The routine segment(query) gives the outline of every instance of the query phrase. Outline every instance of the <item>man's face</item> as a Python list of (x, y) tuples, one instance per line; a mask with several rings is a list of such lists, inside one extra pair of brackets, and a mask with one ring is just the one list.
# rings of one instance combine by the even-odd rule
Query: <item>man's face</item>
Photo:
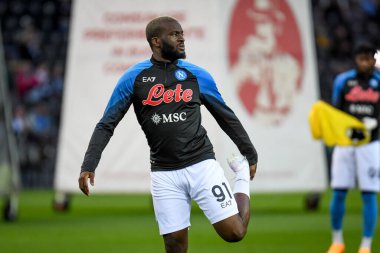
[(184, 41), (185, 41), (183, 31), (179, 23), (177, 22), (168, 22), (164, 24), (165, 29), (160, 38), (161, 40), (161, 54), (163, 58), (172, 61), (174, 61), (178, 59), (185, 59), (186, 57)]
[(357, 54), (355, 57), (355, 61), (357, 68), (360, 73), (367, 74), (372, 74), (376, 61), (374, 57), (370, 54), (364, 53), (360, 53), (362, 54)]

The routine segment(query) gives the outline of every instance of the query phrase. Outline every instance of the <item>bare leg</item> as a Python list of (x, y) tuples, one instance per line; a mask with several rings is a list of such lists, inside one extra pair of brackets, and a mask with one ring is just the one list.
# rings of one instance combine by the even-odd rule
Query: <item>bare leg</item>
[(250, 200), (248, 196), (242, 193), (235, 193), (234, 196), (237, 203), (238, 208), (240, 217), (244, 227), (247, 229), (250, 219)]
[(188, 228), (184, 228), (186, 229), (181, 230), (171, 233), (163, 235), (165, 245), (166, 253), (185, 253), (187, 252), (188, 244)]
[(214, 224), (213, 225), (216, 231), (225, 241), (230, 242), (237, 242), (243, 239), (247, 231), (248, 226), (250, 218), (250, 201), (249, 197), (245, 194), (241, 193), (235, 193), (234, 196), (236, 200), (239, 212), (239, 213), (226, 219), (225, 219)]
[(219, 222), (213, 224), (215, 229), (220, 236), (225, 240), (229, 242), (236, 242), (242, 240), (246, 234), (250, 218), (250, 200), (249, 196), (250, 192), (249, 185), (249, 179), (254, 177), (256, 170), (256, 165), (249, 166), (248, 161), (244, 157), (233, 155), (228, 161), (230, 168), (235, 172), (235, 176), (234, 197), (236, 201), (239, 213), (233, 216)]

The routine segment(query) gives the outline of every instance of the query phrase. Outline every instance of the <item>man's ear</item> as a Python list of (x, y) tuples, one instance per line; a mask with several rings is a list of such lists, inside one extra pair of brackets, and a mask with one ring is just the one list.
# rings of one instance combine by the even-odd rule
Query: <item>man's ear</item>
[(161, 43), (160, 38), (156, 37), (152, 37), (151, 42), (152, 42), (152, 46), (155, 47), (160, 47), (161, 45)]

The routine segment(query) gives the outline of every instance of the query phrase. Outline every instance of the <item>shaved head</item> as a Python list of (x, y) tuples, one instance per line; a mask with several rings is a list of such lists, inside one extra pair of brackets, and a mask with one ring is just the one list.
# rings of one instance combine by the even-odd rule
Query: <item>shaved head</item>
[(160, 36), (165, 29), (164, 24), (171, 22), (174, 22), (179, 23), (177, 20), (172, 17), (166, 16), (160, 16), (162, 17), (158, 17), (150, 21), (146, 27), (146, 38), (151, 48), (152, 48), (152, 38), (155, 37), (160, 37)]

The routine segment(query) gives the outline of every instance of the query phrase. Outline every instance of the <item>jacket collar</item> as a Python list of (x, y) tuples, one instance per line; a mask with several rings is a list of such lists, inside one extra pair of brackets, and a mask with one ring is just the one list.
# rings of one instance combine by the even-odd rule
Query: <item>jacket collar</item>
[(169, 69), (176, 68), (177, 66), (178, 60), (176, 60), (172, 62), (165, 62), (156, 60), (153, 56), (153, 54), (150, 59), (151, 63), (156, 66), (163, 69)]

